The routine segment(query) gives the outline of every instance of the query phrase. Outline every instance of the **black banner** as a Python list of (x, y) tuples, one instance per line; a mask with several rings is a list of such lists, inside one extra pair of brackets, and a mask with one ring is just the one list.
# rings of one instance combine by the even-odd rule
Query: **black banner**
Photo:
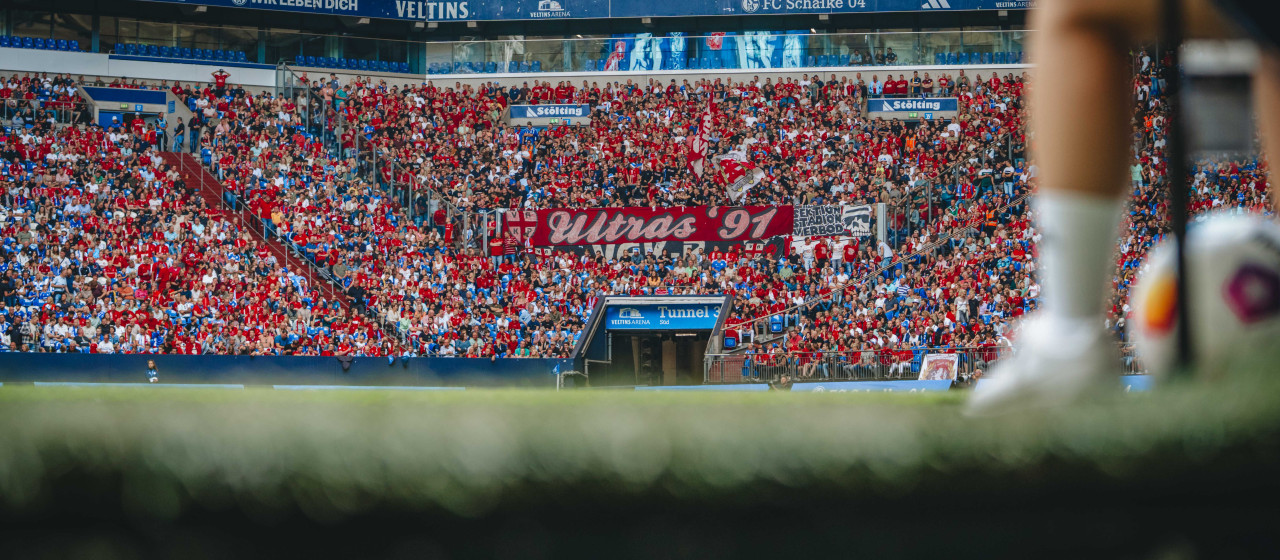
[(846, 206), (842, 207), (842, 212), (841, 219), (843, 226), (843, 235), (853, 237), (870, 237), (872, 234), (871, 216), (872, 218), (872, 206), (868, 205), (860, 206)]
[(845, 229), (842, 220), (842, 206), (795, 206), (794, 215), (793, 236), (798, 237), (831, 236), (838, 236), (843, 234)]

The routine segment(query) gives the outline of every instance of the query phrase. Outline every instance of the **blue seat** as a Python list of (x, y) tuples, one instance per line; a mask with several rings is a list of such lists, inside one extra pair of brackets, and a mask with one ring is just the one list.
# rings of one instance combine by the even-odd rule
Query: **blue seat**
[(186, 59), (190, 59), (194, 56), (191, 48), (183, 47), (185, 48), (181, 48), (180, 57)]
[(117, 42), (114, 46), (113, 52), (117, 54), (125, 54), (125, 45)]
[(333, 57), (325, 57), (325, 63), (326, 67), (333, 68), (338, 68), (338, 60)]
[(213, 59), (219, 61), (225, 61), (226, 57), (225, 51), (221, 49), (215, 49), (214, 52)]
[(34, 38), (34, 47), (37, 49), (42, 49), (42, 50), (47, 48), (46, 44), (45, 39), (41, 38)]
[(593, 71), (595, 66), (595, 59), (586, 59), (582, 66), (583, 71)]
[(237, 54), (237, 61), (240, 62), (248, 62), (248, 60), (247, 53), (243, 51), (238, 51)]
[(400, 73), (408, 73), (411, 71), (410, 66), (408, 62), (398, 62), (399, 68)]
[(812, 55), (808, 55), (805, 60), (806, 62), (805, 66), (810, 67), (815, 66), (816, 62), (816, 57)]
[(530, 62), (526, 61), (522, 61), (519, 66), (519, 73), (529, 73), (531, 70)]
[(364, 71), (369, 70), (369, 64), (367, 60), (360, 59), (362, 60), (358, 60), (358, 69)]
[(1017, 50), (1015, 59), (1011, 62), (1016, 63), (1021, 63), (1023, 60), (1023, 53), (1022, 51), (1018, 51)]
[(845, 55), (840, 55), (839, 60), (839, 66), (848, 66), (850, 61), (850, 55), (844, 54)]
[(937, 52), (939, 53), (935, 53), (934, 60), (934, 65), (941, 65), (945, 64), (945, 54), (941, 52)]
[(29, 48), (27, 49), (35, 48), (35, 42), (33, 38), (27, 37), (22, 38), (22, 44), (23, 48)]
[(343, 69), (347, 69), (348, 67), (348, 63), (347, 59), (343, 58), (339, 58), (338, 60), (337, 58), (337, 67)]
[(518, 66), (519, 66), (517, 61), (509, 61), (507, 65), (507, 73), (516, 73), (518, 70)]
[(542, 70), (541, 62), (538, 60), (536, 60), (532, 62), (532, 71), (535, 72), (541, 72)]
[(307, 56), (305, 60), (305, 65), (311, 67), (315, 67), (318, 65), (314, 56)]
[(305, 57), (303, 55), (299, 54), (300, 55), (295, 55), (295, 65), (301, 66), (304, 65), (305, 61)]
[(992, 58), (992, 53), (988, 52), (989, 53), (983, 53), (982, 58), (983, 64), (992, 64), (993, 56)]
[(69, 45), (67, 40), (59, 39), (57, 42), (57, 50), (64, 51), (68, 50)]
[(8, 36), (0, 36), (0, 47), (7, 48), (11, 45), (10, 44)]
[(960, 59), (960, 64), (966, 65), (970, 64), (971, 58), (970, 53), (960, 53), (959, 57)]
[(947, 53), (946, 60), (945, 64), (954, 65), (958, 64), (958, 58), (956, 53)]
[(605, 59), (600, 59), (596, 61), (597, 67), (597, 71), (604, 71), (607, 60)]
[(497, 65), (495, 61), (491, 61), (486, 63), (485, 72), (488, 73), (497, 73)]

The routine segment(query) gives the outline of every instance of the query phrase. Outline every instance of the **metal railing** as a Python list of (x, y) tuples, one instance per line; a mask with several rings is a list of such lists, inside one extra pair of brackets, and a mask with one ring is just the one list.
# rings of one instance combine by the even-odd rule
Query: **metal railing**
[[(966, 381), (980, 377), (999, 361), (1009, 356), (1012, 349), (1009, 345), (974, 348), (909, 348), (835, 352), (829, 351), (718, 353), (705, 355), (704, 382), (708, 384), (775, 383), (785, 376), (794, 381), (816, 380), (833, 381), (921, 380), (921, 372), (929, 355), (957, 356), (954, 373), (957, 380)], [(1129, 375), (1146, 373), (1132, 346), (1121, 346), (1122, 362), (1122, 373)]]
[(46, 122), (63, 125), (92, 123), (93, 117), (93, 112), (89, 104), (81, 100), (62, 101), (52, 100), (46, 100), (0, 99), (0, 126), (12, 126), (14, 122), (14, 116), (19, 116), (22, 121), (23, 126)]

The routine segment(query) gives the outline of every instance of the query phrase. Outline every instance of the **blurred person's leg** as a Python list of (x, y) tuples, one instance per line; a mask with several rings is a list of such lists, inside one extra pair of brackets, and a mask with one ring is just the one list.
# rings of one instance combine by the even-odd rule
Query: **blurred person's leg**
[[(1280, 54), (1272, 51), (1264, 54), (1259, 68), (1254, 77), (1254, 100), (1255, 110), (1262, 134), (1264, 155), (1269, 164), (1270, 184), (1277, 185), (1274, 169), (1280, 164)], [(1277, 196), (1277, 189), (1273, 188), (1271, 192), (1273, 206), (1280, 212), (1280, 196)]]
[[(1071, 402), (1106, 384), (1108, 378), (1119, 374), (1120, 362), (1116, 341), (1104, 330), (1104, 302), (1113, 270), (1112, 255), (1125, 202), (1126, 175), (1132, 154), (1129, 149), (1132, 67), (1127, 54), (1132, 45), (1156, 39), (1162, 19), (1163, 0), (1045, 0), (1033, 11), (1031, 55), (1036, 65), (1029, 101), (1040, 172), (1040, 189), (1034, 202), (1039, 213), (1042, 302), (1040, 315), (1025, 325), (1017, 355), (999, 365), (982, 391), (975, 392), (970, 402), (970, 412), (991, 414), (1021, 408)], [(1208, 0), (1182, 0), (1182, 18), (1191, 36), (1220, 36), (1225, 26)]]

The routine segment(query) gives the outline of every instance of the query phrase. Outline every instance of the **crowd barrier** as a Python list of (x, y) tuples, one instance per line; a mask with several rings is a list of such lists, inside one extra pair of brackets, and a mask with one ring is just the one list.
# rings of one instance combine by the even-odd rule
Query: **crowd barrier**
[[(785, 376), (796, 382), (813, 381), (883, 381), (928, 379), (929, 375), (922, 377), (921, 373), (927, 369), (931, 360), (937, 360), (944, 369), (939, 373), (961, 381), (979, 378), (1000, 360), (1009, 354), (1010, 348), (1004, 346), (976, 348), (913, 348), (900, 351), (851, 351), (839, 352), (817, 351), (765, 353), (751, 354), (744, 352), (706, 355), (704, 381), (709, 384), (776, 383)], [(1143, 374), (1143, 369), (1132, 348), (1121, 347), (1123, 373), (1127, 375)]]

